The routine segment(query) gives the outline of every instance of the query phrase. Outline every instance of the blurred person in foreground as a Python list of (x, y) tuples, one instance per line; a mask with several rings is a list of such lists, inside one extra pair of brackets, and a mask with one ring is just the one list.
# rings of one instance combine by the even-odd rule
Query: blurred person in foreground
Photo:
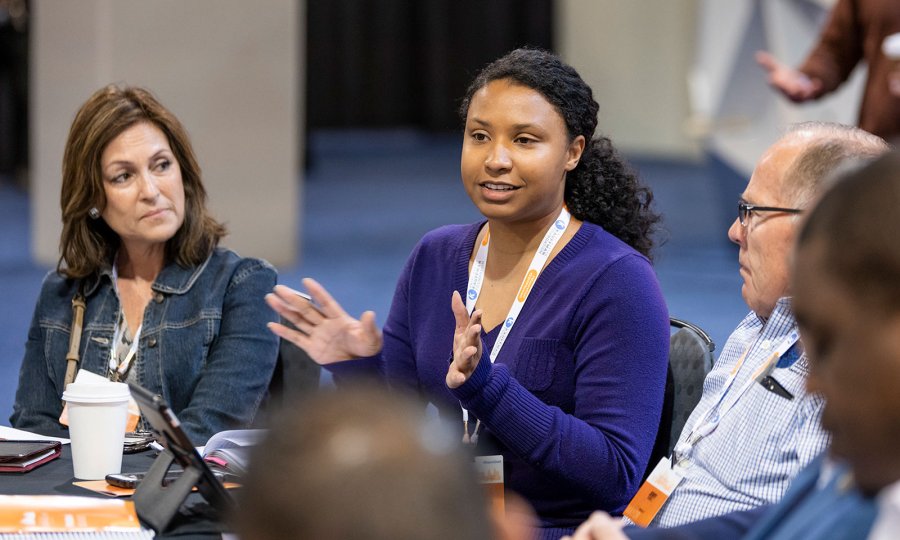
[(435, 418), (428, 418), (423, 407), (399, 394), (389, 394), (382, 388), (359, 386), (315, 394), (286, 409), (254, 453), (240, 498), (236, 526), (242, 540), (280, 540), (288, 538), (379, 540), (415, 539), (428, 540), (526, 540), (532, 537), (534, 514), (521, 499), (507, 499), (506, 511), (490, 513), (485, 489), (478, 484), (471, 455), (459, 446), (457, 436)]
[(687, 420), (669, 462), (661, 462), (661, 469), (679, 479), (669, 497), (654, 516), (660, 497), (646, 501), (638, 495), (624, 514), (638, 524), (659, 527), (670, 527), (708, 517), (779, 501), (795, 475), (824, 449), (829, 439), (820, 426), (822, 398), (805, 391), (808, 362), (798, 337), (789, 284), (789, 258), (802, 215), (822, 191), (825, 180), (846, 163), (877, 156), (889, 150), (884, 140), (857, 128), (829, 123), (812, 122), (794, 125), (763, 154), (738, 202), (738, 215), (728, 231), (729, 238), (739, 246), (738, 260), (743, 281), (741, 295), (751, 310), (732, 333), (705, 381), (700, 401)]
[(895, 77), (896, 64), (885, 52), (886, 38), (900, 31), (900, 3), (895, 0), (838, 0), (833, 8), (816, 44), (803, 63), (796, 69), (783, 64), (768, 52), (758, 51), (756, 60), (767, 73), (769, 84), (790, 100), (798, 103), (818, 99), (835, 90), (846, 81), (859, 63), (864, 61), (868, 71), (859, 112), (858, 124), (860, 128), (889, 140), (900, 136), (900, 87), (890, 81)]
[[(45, 277), (30, 328), (11, 420), (13, 427), (40, 432), (60, 431), (61, 397), (67, 382), (67, 354), (72, 338), (79, 342), (77, 367), (114, 381), (135, 383), (163, 396), (170, 404), (191, 439), (200, 445), (217, 431), (249, 425), (267, 389), (275, 364), (278, 342), (265, 327), (275, 316), (262, 299), (276, 282), (276, 271), (265, 261), (242, 257), (217, 245), (227, 231), (206, 209), (206, 192), (188, 135), (181, 123), (144, 88), (108, 86), (95, 92), (81, 107), (72, 123), (63, 156), (61, 202), (63, 228), (60, 243), (61, 256), (57, 268)], [(77, 334), (76, 318), (82, 318), (81, 333)]]
[(757, 540), (776, 539), (886, 540), (895, 538), (900, 527), (900, 394), (896, 391), (900, 383), (900, 241), (895, 215), (900, 206), (900, 154), (894, 152), (844, 176), (815, 206), (799, 233), (792, 272), (793, 304), (809, 359), (808, 391), (821, 394), (825, 401), (822, 424), (832, 435), (831, 447), (800, 473), (779, 504), (700, 521), (671, 529), (621, 529), (620, 521), (598, 512), (571, 537), (577, 540), (611, 540), (627, 538), (717, 539), (740, 538)]

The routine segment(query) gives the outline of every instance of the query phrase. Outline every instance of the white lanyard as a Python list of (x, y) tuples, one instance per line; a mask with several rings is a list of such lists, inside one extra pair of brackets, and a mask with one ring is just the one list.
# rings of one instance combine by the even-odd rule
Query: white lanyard
[(791, 331), (779, 345), (774, 352), (748, 379), (729, 401), (725, 402), (725, 397), (733, 384), (751, 348), (746, 350), (732, 370), (715, 404), (695, 422), (687, 439), (683, 443), (679, 443), (674, 450), (676, 464), (679, 464), (697, 442), (712, 433), (718, 426), (722, 419), (757, 380), (760, 376), (770, 371), (780, 357), (786, 353), (799, 339), (799, 334), (796, 329)]
[[(114, 375), (116, 382), (123, 381), (129, 370), (131, 363), (136, 355), (138, 348), (140, 336), (142, 328), (142, 323), (134, 333), (129, 350), (122, 361), (118, 363), (118, 354), (119, 344), (127, 322), (122, 311), (117, 322), (110, 351), (109, 365), (109, 369)], [(114, 264), (112, 268), (112, 280), (118, 297), (117, 279), (118, 277), (117, 270), (117, 265)]]
[(131, 363), (136, 355), (138, 348), (142, 325), (135, 331), (129, 350), (122, 361), (118, 362), (118, 356), (117, 354), (119, 342), (122, 338), (122, 334), (124, 331), (125, 321), (124, 316), (121, 317), (114, 333), (113, 342), (110, 352), (109, 367), (116, 376), (115, 382), (122, 382), (127, 374), (129, 370)]
[[(551, 253), (567, 228), (570, 220), (570, 212), (563, 206), (557, 219), (548, 229), (533, 258), (502, 326), (490, 353), (490, 362), (494, 363), (500, 352), (539, 275)], [(478, 248), (468, 281), (466, 296), (466, 307), (470, 317), (474, 309), (483, 283), (490, 239), (490, 231), (486, 228), (484, 237)], [(466, 434), (463, 439), (468, 439), (468, 411), (463, 407), (463, 420), (466, 427)], [(472, 442), (477, 441), (478, 423), (472, 438)]]

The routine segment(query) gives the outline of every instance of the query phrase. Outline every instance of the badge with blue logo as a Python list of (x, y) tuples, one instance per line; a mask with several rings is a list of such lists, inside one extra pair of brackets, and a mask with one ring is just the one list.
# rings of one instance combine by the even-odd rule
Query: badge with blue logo
[(555, 223), (555, 227), (558, 229), (562, 230), (565, 226), (563, 220), (557, 220)]
[(776, 368), (784, 368), (792, 366), (800, 357), (802, 354), (801, 346), (799, 341), (797, 341), (782, 355), (780, 356), (776, 365)]
[(477, 296), (478, 292), (474, 289), (469, 289), (467, 295), (470, 300), (474, 300)]
[(508, 328), (512, 326), (514, 322), (514, 318), (513, 317), (509, 317), (505, 322), (505, 326)]

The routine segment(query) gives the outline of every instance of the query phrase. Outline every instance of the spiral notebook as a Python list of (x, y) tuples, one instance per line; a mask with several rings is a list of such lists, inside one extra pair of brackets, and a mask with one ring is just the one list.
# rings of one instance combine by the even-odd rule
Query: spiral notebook
[(100, 499), (70, 496), (54, 496), (0, 495), (0, 540), (24, 539), (98, 539), (137, 540), (154, 538), (153, 531), (141, 528), (132, 501)]
[(154, 532), (147, 530), (138, 532), (83, 532), (49, 533), (0, 534), (0, 540), (90, 540), (96, 539), (103, 540), (142, 540), (154, 538)]

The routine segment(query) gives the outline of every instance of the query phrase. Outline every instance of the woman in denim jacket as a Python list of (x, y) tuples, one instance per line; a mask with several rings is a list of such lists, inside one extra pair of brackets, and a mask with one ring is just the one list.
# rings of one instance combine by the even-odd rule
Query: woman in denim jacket
[(80, 109), (70, 129), (63, 160), (61, 257), (57, 269), (45, 278), (30, 328), (11, 422), (14, 427), (41, 432), (56, 432), (63, 428), (59, 421), (73, 318), (73, 298), (81, 292), (85, 302), (78, 368), (120, 381), (133, 382), (161, 395), (169, 402), (191, 439), (198, 445), (222, 429), (245, 426), (251, 421), (267, 389), (275, 365), (278, 342), (265, 326), (276, 317), (262, 299), (276, 282), (276, 271), (265, 261), (241, 257), (216, 245), (227, 231), (205, 209), (206, 195), (188, 135), (178, 120), (143, 88), (109, 86), (96, 92)]

